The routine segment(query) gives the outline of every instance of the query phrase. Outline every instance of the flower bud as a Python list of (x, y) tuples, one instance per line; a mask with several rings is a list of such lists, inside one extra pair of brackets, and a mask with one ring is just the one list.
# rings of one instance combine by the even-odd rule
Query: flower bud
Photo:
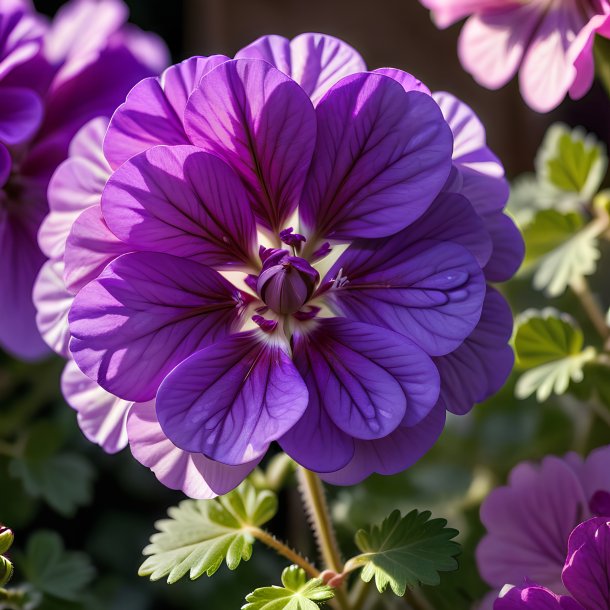
[(0, 525), (0, 555), (2, 555), (8, 551), (11, 547), (14, 541), (14, 535), (12, 531), (8, 528), (4, 526)]
[(319, 279), (319, 274), (304, 258), (290, 256), (287, 251), (277, 250), (265, 260), (263, 270), (258, 279), (257, 290), (262, 300), (275, 312), (281, 314), (291, 314), (297, 312), (310, 298)]
[(0, 556), (0, 587), (5, 586), (10, 580), (12, 576), (13, 572), (13, 565), (9, 560), (4, 557)]

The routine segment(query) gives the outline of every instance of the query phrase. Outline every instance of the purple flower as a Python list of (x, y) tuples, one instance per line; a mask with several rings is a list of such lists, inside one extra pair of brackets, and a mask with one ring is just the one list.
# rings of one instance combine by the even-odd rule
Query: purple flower
[(561, 577), (570, 532), (580, 522), (593, 516), (610, 516), (610, 473), (608, 466), (610, 447), (604, 447), (594, 451), (584, 460), (572, 452), (564, 458), (546, 457), (538, 467), (524, 462), (511, 471), (508, 485), (494, 490), (483, 503), (480, 516), (488, 532), (477, 548), (477, 562), (482, 578), (493, 587), (500, 588), (506, 583), (519, 584), (528, 579), (560, 593), (565, 593)]
[(51, 25), (36, 14), (28, 1), (13, 0), (2, 4), (0, 11), (0, 274), (7, 289), (0, 299), (0, 345), (16, 355), (28, 359), (41, 357), (48, 351), (37, 330), (31, 296), (34, 281), (45, 259), (37, 241), (38, 228), (47, 211), (46, 191), (49, 179), (60, 162), (66, 158), (70, 141), (79, 128), (90, 119), (99, 115), (110, 116), (134, 83), (162, 68), (166, 60), (166, 48), (157, 38), (124, 24), (127, 17), (125, 5), (118, 0), (74, 0), (63, 7)]
[(528, 105), (536, 111), (547, 112), (559, 105), (568, 93), (575, 99), (583, 97), (591, 87), (594, 77), (593, 43), (595, 34), (610, 38), (610, 4), (605, 0), (532, 0), (524, 2), (517, 0), (420, 0), (422, 4), (431, 10), (438, 26), (444, 28), (465, 17), (469, 17), (461, 33), (459, 44), (459, 54), (462, 65), (482, 86), (496, 90), (511, 80), (518, 70), (521, 92)]
[[(505, 301), (484, 281), (509, 278), (522, 260), (522, 241), (511, 225), (500, 226), (507, 194), (502, 167), (486, 147), (484, 130), (470, 109), (446, 94), (440, 106), (418, 80), (398, 70), (368, 71), (354, 49), (331, 37), (305, 34), (291, 42), (277, 37), (265, 37), (239, 52), (235, 61), (224, 57), (192, 58), (136, 85), (112, 119), (104, 143), (105, 157), (113, 170), (98, 205), (86, 208), (75, 220), (68, 201), (55, 206), (47, 225), (73, 223), (63, 255), (65, 291), (76, 295), (70, 314), (71, 350), (78, 367), (130, 409), (127, 431), (132, 452), (168, 485), (181, 487), (190, 495), (228, 491), (251, 470), (274, 440), (301, 464), (340, 484), (355, 482), (374, 472), (395, 473), (409, 466), (430, 448), (443, 428), (446, 407), (462, 414), (501, 386), (513, 363), (508, 341), (513, 323)], [(53, 305), (39, 300), (39, 320)], [(80, 154), (63, 165), (76, 167)]]
[(610, 606), (610, 522), (607, 517), (597, 517), (586, 521), (575, 528), (570, 535), (568, 543), (567, 556), (562, 573), (563, 584), (570, 595), (556, 595), (548, 589), (535, 585), (529, 585), (523, 588), (511, 588), (494, 603), (494, 610), (607, 610)]

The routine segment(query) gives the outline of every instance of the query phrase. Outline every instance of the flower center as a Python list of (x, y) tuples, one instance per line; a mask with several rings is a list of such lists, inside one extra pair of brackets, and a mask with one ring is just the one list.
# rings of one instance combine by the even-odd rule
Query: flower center
[(288, 251), (280, 249), (270, 249), (263, 252), (261, 256), (263, 260), (263, 269), (257, 280), (256, 288), (260, 297), (267, 306), (276, 313), (286, 315), (295, 313), (300, 310), (312, 295), (319, 280), (319, 273), (304, 259), (297, 256), (291, 256)]

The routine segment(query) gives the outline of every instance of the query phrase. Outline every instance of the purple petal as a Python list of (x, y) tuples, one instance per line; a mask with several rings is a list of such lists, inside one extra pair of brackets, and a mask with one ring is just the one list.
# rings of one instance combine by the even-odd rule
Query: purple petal
[(310, 400), (308, 408), (301, 420), (280, 440), (285, 451), (300, 463), (321, 472), (331, 472), (347, 465), (354, 453), (354, 442), (350, 437), (358, 439), (379, 439), (393, 432), (402, 423), (409, 425), (424, 419), (436, 403), (439, 383), (438, 374), (430, 359), (416, 347), (399, 335), (377, 327), (340, 318), (320, 319), (316, 328), (302, 335), (295, 335), (293, 352), (295, 364), (307, 384)]
[(508, 486), (497, 488), (487, 497), (481, 508), (481, 519), (488, 532), (478, 546), (476, 554), (477, 562), (482, 578), (492, 586), (502, 586), (507, 583), (522, 583), (526, 578), (562, 592), (561, 572), (565, 559), (569, 534), (573, 528), (588, 511), (588, 505), (582, 487), (572, 469), (564, 460), (551, 456), (545, 458), (539, 468), (527, 463), (519, 464), (511, 473)]
[(188, 98), (203, 75), (229, 58), (217, 55), (209, 57), (194, 57), (169, 68), (158, 78), (148, 78), (137, 84), (129, 93), (125, 101), (113, 115), (104, 144), (104, 152), (114, 170), (131, 157), (153, 146), (161, 144), (172, 145), (189, 144), (183, 125), (184, 112)]
[(497, 291), (488, 286), (480, 321), (470, 336), (454, 351), (445, 356), (435, 358), (434, 362), (439, 370), (441, 379), (441, 390), (440, 401), (444, 408), (458, 415), (462, 415), (470, 411), (474, 404), (481, 402), (498, 391), (503, 386), (511, 372), (514, 362), (514, 354), (508, 343), (512, 335), (513, 323), (512, 313), (506, 301)]
[(27, 186), (23, 198), (17, 203), (11, 202), (9, 208), (1, 201), (0, 206), (0, 277), (5, 288), (0, 291), (0, 345), (20, 358), (28, 360), (36, 359), (49, 354), (49, 349), (39, 334), (36, 324), (36, 312), (32, 300), (32, 291), (35, 280), (45, 260), (37, 244), (36, 233), (45, 211), (44, 195), (38, 187), (29, 192)]
[(300, 201), (301, 193), (315, 144), (316, 132), (316, 119), (312, 104), (306, 94), (295, 82), (265, 61), (244, 59), (224, 63), (203, 77), (189, 100), (185, 113), (186, 132), (193, 143), (225, 160), (241, 177), (251, 196), (255, 213), (263, 224), (275, 232), (285, 228), (285, 224)]
[(0, 143), (0, 188), (4, 187), (8, 180), (10, 176), (12, 168), (12, 158), (10, 153), (6, 146)]
[(354, 457), (346, 467), (336, 472), (324, 473), (320, 475), (322, 479), (329, 483), (337, 485), (353, 485), (362, 481), (373, 473), (388, 475), (396, 474), (409, 468), (428, 452), (436, 442), (444, 427), (445, 419), (445, 410), (437, 405), (424, 419), (415, 425), (409, 427), (401, 426), (385, 438), (370, 441), (356, 440)]
[(255, 220), (249, 205), (247, 193), (238, 178), (228, 165), (218, 158), (191, 146), (158, 146), (137, 155), (122, 165), (110, 178), (102, 198), (102, 209), (107, 225), (116, 236), (134, 249), (165, 252), (191, 259), (212, 266), (246, 266), (255, 259), (256, 229)]
[(381, 68), (373, 71), (374, 73), (383, 75), (391, 78), (401, 84), (405, 92), (416, 91), (430, 95), (431, 93), (427, 86), (418, 79), (412, 75), (399, 69), (391, 68)]
[(570, 464), (575, 471), (585, 491), (586, 496), (590, 501), (597, 492), (610, 492), (610, 469), (607, 467), (610, 462), (610, 446), (604, 446), (592, 451), (585, 460), (575, 454), (569, 454)]
[(43, 105), (38, 95), (32, 91), (24, 88), (2, 87), (0, 91), (0, 141), (8, 145), (14, 145), (26, 141), (32, 137), (40, 125), (43, 113)]
[(68, 347), (70, 336), (68, 324), (68, 315), (73, 299), (73, 294), (66, 290), (63, 278), (64, 263), (60, 260), (49, 260), (43, 266), (37, 278), (33, 291), (33, 300), (37, 310), (36, 321), (40, 333), (47, 344), (57, 353), (65, 357), (69, 357), (69, 351)]
[(429, 240), (416, 241), (417, 236), (411, 236), (413, 243), (409, 244), (409, 230), (383, 240), (360, 240), (352, 244), (342, 255), (328, 273), (324, 281), (342, 278), (328, 294), (332, 306), (342, 315), (390, 329), (405, 335), (431, 355), (440, 356), (455, 350), (474, 329), (480, 318), (485, 292), (485, 282), (478, 263), (464, 247), (454, 243)]
[(103, 218), (100, 206), (96, 205), (89, 208), (82, 212), (74, 222), (65, 245), (64, 262), (65, 266), (64, 279), (67, 289), (74, 294), (91, 281), (97, 277), (108, 263), (122, 254), (129, 252), (133, 249), (121, 241), (108, 229)]
[(397, 82), (385, 75), (367, 73), (345, 78), (331, 89), (317, 107), (318, 135), (315, 151), (300, 211), (301, 219), (305, 226), (318, 237), (349, 240), (358, 237), (385, 237), (402, 229), (422, 215), (436, 197), (449, 175), (452, 144), (451, 133), (436, 104), (428, 95), (416, 92), (407, 93)]
[(565, 586), (576, 600), (587, 610), (607, 610), (610, 606), (610, 522), (607, 517), (596, 517), (581, 524), (570, 534), (566, 563), (562, 573), (562, 578)]
[(461, 176), (461, 185), (459, 190), (457, 191), (468, 199), (478, 213), (482, 216), (493, 214), (503, 210), (505, 207), (509, 197), (510, 191), (509, 183), (505, 178), (501, 177), (500, 178), (479, 173), (466, 167), (459, 167), (458, 165)]
[(42, 250), (49, 258), (58, 258), (63, 256), (66, 241), (73, 223), (84, 210), (100, 203), (102, 191), (111, 172), (110, 168), (102, 153), (102, 142), (108, 123), (106, 118), (100, 117), (86, 124), (75, 137), (70, 146), (70, 156), (55, 171), (48, 188), (48, 196), (50, 212), (43, 222), (38, 233), (38, 240)]
[(484, 221), (493, 241), (493, 250), (492, 255), (484, 270), (486, 278), (493, 282), (503, 282), (511, 278), (518, 270), (524, 258), (525, 252), (525, 244), (521, 233), (511, 218), (505, 214), (499, 212), (485, 217)]
[(493, 610), (584, 610), (579, 604), (569, 597), (563, 596), (558, 596), (546, 588), (538, 586), (532, 586), (522, 589), (515, 587), (512, 588), (494, 602)]
[(61, 380), (62, 392), (67, 402), (78, 414), (78, 423), (84, 435), (92, 442), (100, 446), (108, 453), (113, 454), (122, 450), (127, 444), (127, 433), (126, 426), (127, 416), (134, 403), (122, 400), (107, 392), (96, 383), (83, 374), (71, 359), (65, 366)]
[(257, 465), (258, 460), (237, 466), (229, 466), (213, 461), (198, 453), (189, 453), (178, 448), (167, 438), (158, 422), (154, 404), (135, 404), (129, 414), (127, 426), (130, 448), (135, 458), (141, 463), (152, 470), (159, 481), (169, 488), (183, 491), (187, 496), (197, 499), (210, 499), (227, 493), (239, 485)]
[(304, 33), (291, 40), (277, 35), (263, 36), (235, 54), (235, 59), (263, 59), (295, 80), (305, 90), (315, 105), (331, 87), (343, 77), (359, 72), (366, 72), (366, 64), (357, 51), (343, 41), (328, 35), (312, 33)]
[(299, 420), (307, 406), (308, 394), (306, 386), (283, 346), (257, 331), (252, 331), (231, 336), (194, 354), (174, 370), (161, 385), (157, 399), (157, 413), (162, 429), (175, 444), (186, 451), (201, 453), (212, 459), (230, 465), (242, 465), (262, 457), (271, 442), (280, 438)]
[(86, 285), (77, 295), (70, 313), (71, 348), (74, 358), (81, 370), (110, 392), (126, 400), (145, 401), (153, 398), (159, 385), (169, 371), (194, 352), (230, 333), (240, 314), (239, 292), (215, 271), (198, 263), (165, 254), (139, 252), (123, 255), (109, 264), (98, 279)]

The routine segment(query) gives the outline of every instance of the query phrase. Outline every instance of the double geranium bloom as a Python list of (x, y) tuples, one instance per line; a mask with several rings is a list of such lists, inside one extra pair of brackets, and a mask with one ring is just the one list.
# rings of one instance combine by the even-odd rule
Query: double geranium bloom
[(523, 588), (512, 588), (495, 602), (493, 610), (605, 610), (610, 607), (610, 517), (598, 517), (586, 521), (575, 528), (569, 537), (567, 556), (562, 573), (563, 583), (570, 595), (558, 595), (545, 587), (530, 585)]
[(465, 17), (470, 15), (461, 33), (459, 44), (459, 54), (462, 65), (483, 86), (494, 89), (504, 86), (519, 71), (520, 88), (524, 99), (531, 108), (544, 113), (558, 106), (567, 94), (576, 100), (585, 95), (592, 85), (595, 71), (593, 49), (595, 34), (610, 38), (610, 3), (606, 0), (420, 0), (422, 4), (431, 9), (438, 27), (446, 27)]
[(68, 236), (64, 257), (67, 295), (76, 294), (70, 313), (71, 353), (80, 370), (121, 401), (112, 413), (129, 411), (127, 430), (133, 453), (167, 484), (199, 497), (228, 492), (258, 463), (274, 440), (302, 465), (341, 485), (359, 481), (373, 472), (392, 474), (409, 466), (431, 447), (443, 428), (446, 409), (463, 414), (502, 385), (512, 366), (510, 311), (501, 296), (485, 282), (507, 280), (520, 264), (523, 246), (518, 232), (503, 211), (508, 192), (500, 163), (486, 146), (484, 130), (470, 109), (447, 94), (432, 97), (424, 85), (406, 73), (388, 68), (368, 73), (361, 58), (349, 45), (328, 36), (305, 34), (291, 41), (271, 35), (229, 57), (193, 58), (135, 86), (111, 120), (104, 142), (105, 161), (112, 172), (99, 203), (78, 216)]
[(31, 287), (46, 257), (37, 244), (38, 227), (48, 210), (46, 192), (50, 177), (60, 162), (66, 158), (70, 141), (82, 125), (97, 115), (110, 116), (132, 86), (142, 78), (157, 73), (165, 66), (167, 54), (164, 44), (156, 37), (126, 24), (127, 8), (120, 0), (74, 0), (63, 7), (50, 24), (34, 11), (28, 0), (5, 0), (0, 7), (0, 276), (4, 285), (0, 294), (0, 345), (21, 358), (37, 358), (49, 352), (36, 329)]

